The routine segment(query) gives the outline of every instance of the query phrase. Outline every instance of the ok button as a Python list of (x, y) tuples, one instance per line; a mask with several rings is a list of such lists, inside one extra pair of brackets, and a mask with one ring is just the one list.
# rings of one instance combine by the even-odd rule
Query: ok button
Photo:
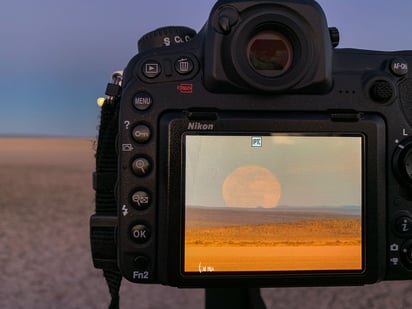
[(145, 243), (149, 240), (151, 236), (151, 232), (149, 227), (147, 225), (140, 223), (138, 223), (131, 228), (131, 236), (134, 241), (139, 244), (141, 244)]

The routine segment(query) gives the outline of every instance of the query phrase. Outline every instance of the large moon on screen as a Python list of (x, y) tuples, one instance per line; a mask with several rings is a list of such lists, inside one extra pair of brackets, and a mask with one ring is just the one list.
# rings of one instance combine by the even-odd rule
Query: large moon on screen
[(227, 206), (231, 207), (252, 208), (256, 208), (260, 207), (267, 208), (273, 208), (278, 205), (281, 195), (281, 186), (275, 175), (269, 169), (256, 165), (250, 165), (246, 166), (242, 166), (237, 168), (225, 178), (222, 188), (222, 192), (224, 200)]

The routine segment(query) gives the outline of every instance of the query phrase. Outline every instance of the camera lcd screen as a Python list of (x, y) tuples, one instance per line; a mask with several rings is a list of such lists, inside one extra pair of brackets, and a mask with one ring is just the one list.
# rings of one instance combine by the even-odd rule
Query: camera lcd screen
[(361, 271), (363, 267), (362, 245), (363, 163), (363, 137), (359, 135), (302, 135), (292, 134), (252, 135), (198, 135), (186, 134), (184, 142), (185, 163), (184, 196), (185, 200), (183, 262), (183, 271), (187, 273), (277, 271)]

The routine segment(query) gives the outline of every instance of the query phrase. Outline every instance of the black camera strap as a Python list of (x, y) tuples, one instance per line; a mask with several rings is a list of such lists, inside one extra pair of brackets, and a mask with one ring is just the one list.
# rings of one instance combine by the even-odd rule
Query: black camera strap
[(116, 231), (118, 222), (117, 215), (117, 206), (115, 196), (115, 190), (117, 175), (117, 165), (116, 138), (118, 131), (118, 114), (121, 89), (122, 73), (116, 72), (112, 76), (113, 82), (108, 84), (106, 91), (107, 96), (101, 107), (101, 115), (97, 147), (96, 152), (96, 169), (93, 175), (93, 185), (95, 192), (95, 213), (90, 219), (90, 232), (91, 246), (94, 266), (103, 270), (103, 274), (107, 283), (111, 297), (111, 301), (109, 309), (115, 309), (119, 308), (119, 292), (122, 276), (118, 268), (117, 264)]

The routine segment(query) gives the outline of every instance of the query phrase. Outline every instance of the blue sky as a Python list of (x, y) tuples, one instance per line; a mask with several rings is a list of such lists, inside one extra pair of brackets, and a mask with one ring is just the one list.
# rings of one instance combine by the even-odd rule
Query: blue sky
[[(2, 2), (0, 15), (0, 135), (45, 135), (68, 136), (95, 136), (99, 110), (96, 104), (96, 98), (102, 95), (113, 71), (123, 68), (131, 57), (137, 52), (136, 42), (140, 36), (158, 27), (170, 25), (184, 25), (199, 30), (206, 20), (215, 0), (184, 0), (180, 1), (150, 0), (129, 1), (125, 0), (108, 1), (104, 0), (63, 0), (59, 1), (45, 0), (15, 0)], [(326, 12), (329, 25), (338, 27), (341, 34), (341, 47), (351, 47), (384, 50), (412, 49), (411, 21), (412, 1), (364, 0), (323, 0), (319, 2)]]

